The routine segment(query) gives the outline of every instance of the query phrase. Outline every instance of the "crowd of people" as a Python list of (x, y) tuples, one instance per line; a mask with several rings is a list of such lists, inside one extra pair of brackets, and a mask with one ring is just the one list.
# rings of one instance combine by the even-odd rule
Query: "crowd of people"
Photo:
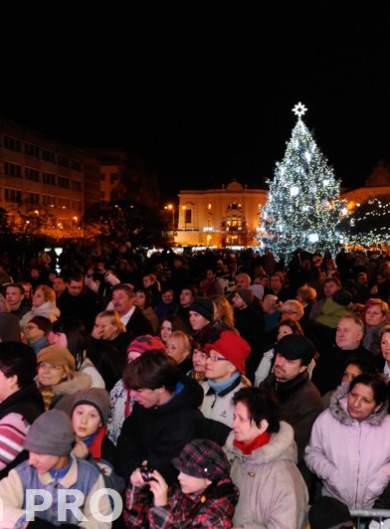
[[(287, 267), (269, 253), (220, 251), (178, 255), (171, 251), (146, 256), (125, 244), (70, 241), (59, 259), (51, 252), (38, 253), (23, 263), (4, 252), (0, 257), (0, 495), (3, 511), (0, 527), (28, 527), (143, 528), (161, 529), (182, 528), (302, 529), (310, 522), (312, 528), (352, 527), (351, 510), (390, 507), (390, 416), (388, 411), (390, 368), (390, 257), (381, 252), (342, 252), (335, 258), (298, 251)], [(53, 495), (53, 502), (37, 506), (35, 522), (28, 517), (29, 489), (43, 489)], [(65, 509), (64, 519), (59, 518), (62, 490), (78, 490), (84, 499), (77, 510)], [(103, 488), (115, 491), (124, 503), (120, 515), (109, 521), (115, 505), (107, 493), (94, 502), (94, 494)]]

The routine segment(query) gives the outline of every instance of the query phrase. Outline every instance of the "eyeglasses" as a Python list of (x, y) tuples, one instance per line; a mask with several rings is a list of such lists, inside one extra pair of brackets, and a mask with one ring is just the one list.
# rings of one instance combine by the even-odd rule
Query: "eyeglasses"
[(213, 362), (220, 361), (226, 361), (226, 358), (222, 356), (220, 356), (216, 355), (218, 354), (212, 353), (208, 356), (208, 359), (212, 360)]

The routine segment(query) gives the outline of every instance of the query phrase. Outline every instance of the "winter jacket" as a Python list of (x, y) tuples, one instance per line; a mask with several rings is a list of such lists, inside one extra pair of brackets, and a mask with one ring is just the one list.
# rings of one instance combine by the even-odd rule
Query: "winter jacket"
[(312, 426), (316, 418), (323, 411), (323, 404), (320, 394), (315, 386), (309, 379), (308, 373), (304, 372), (293, 379), (279, 384), (272, 373), (263, 383), (265, 387), (269, 387), (275, 390), (280, 403), (280, 418), (290, 424), (293, 428), (298, 450), (298, 464), (303, 460), (304, 450), (309, 441)]
[[(26, 489), (39, 489), (46, 490), (53, 498), (51, 505), (45, 510), (36, 514), (40, 518), (58, 526), (58, 507), (63, 505), (63, 501), (59, 501), (58, 497), (59, 491), (66, 489), (77, 489), (84, 494), (85, 500), (82, 505), (78, 504), (79, 508), (86, 519), (81, 526), (86, 529), (107, 529), (111, 528), (111, 523), (99, 521), (94, 515), (92, 497), (94, 493), (105, 486), (103, 478), (96, 467), (87, 462), (72, 457), (70, 467), (63, 478), (53, 478), (49, 471), (40, 475), (27, 461), (19, 465), (10, 472), (8, 476), (0, 481), (0, 498), (3, 509), (2, 514), (1, 527), (5, 529), (26, 526)], [(111, 506), (107, 495), (102, 494), (98, 502), (99, 510), (102, 515), (108, 515), (111, 511)], [(79, 520), (74, 516), (75, 509), (65, 509), (66, 522), (78, 525)]]
[(126, 497), (126, 504), (124, 513), (125, 525), (130, 529), (219, 529), (231, 529), (233, 513), (238, 499), (238, 491), (229, 478), (226, 478), (209, 487), (203, 494), (194, 498), (183, 494), (178, 485), (172, 487), (169, 492), (167, 507), (151, 507), (151, 497), (149, 491), (144, 488), (134, 487), (128, 490)]
[(24, 441), (29, 428), (32, 423), (44, 410), (44, 404), (40, 392), (34, 383), (15, 392), (0, 403), (0, 479), (7, 475), (9, 471), (24, 460), (27, 456), (27, 452), (23, 450)]
[(350, 417), (347, 408), (347, 397), (348, 385), (342, 385), (332, 396), (330, 407), (321, 414), (314, 423), (310, 441), (305, 453), (305, 460), (308, 466), (323, 482), (323, 495), (334, 497), (345, 504), (351, 509), (364, 509), (372, 507), (376, 499), (383, 491), (390, 479), (390, 417), (385, 406), (365, 420), (360, 422)]
[(202, 384), (205, 394), (201, 408), (201, 411), (205, 417), (224, 424), (231, 428), (233, 423), (233, 414), (234, 408), (232, 400), (233, 395), (239, 390), (250, 385), (250, 383), (246, 378), (238, 377), (230, 386), (218, 394), (217, 395), (214, 391), (207, 383)]
[(196, 437), (198, 418), (200, 414), (198, 408), (202, 399), (202, 389), (196, 381), (183, 377), (180, 391), (176, 392), (169, 401), (163, 405), (152, 408), (145, 408), (136, 402), (130, 415), (124, 422), (117, 446), (117, 460), (115, 468), (116, 472), (127, 480), (129, 476), (144, 460), (148, 460), (149, 464), (160, 472), (168, 483), (174, 482), (177, 472), (171, 464), (171, 460), (178, 455), (185, 444)]
[(55, 303), (50, 301), (46, 301), (38, 307), (32, 307), (31, 310), (26, 313), (20, 320), (20, 325), (22, 330), (32, 318), (36, 316), (41, 316), (46, 318), (53, 322), (57, 320), (61, 314)]
[(240, 493), (233, 520), (235, 525), (247, 529), (300, 529), (304, 527), (308, 505), (308, 492), (302, 476), (296, 466), (297, 452), (293, 430), (289, 424), (281, 421), (279, 432), (272, 434), (269, 442), (254, 451), (249, 455), (245, 455), (241, 450), (234, 446), (234, 432), (230, 433), (224, 448), (231, 465), (231, 476)]

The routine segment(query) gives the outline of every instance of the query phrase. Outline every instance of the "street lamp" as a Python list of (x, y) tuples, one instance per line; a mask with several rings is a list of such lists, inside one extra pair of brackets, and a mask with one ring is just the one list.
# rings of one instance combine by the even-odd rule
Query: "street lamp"
[(187, 208), (184, 204), (182, 207), (184, 218), (184, 222), (185, 230), (186, 232), (186, 226), (187, 222), (186, 211)]
[(175, 226), (175, 216), (174, 218), (175, 212), (175, 206), (171, 203), (164, 206), (164, 210), (167, 210), (172, 212), (172, 232), (174, 232)]

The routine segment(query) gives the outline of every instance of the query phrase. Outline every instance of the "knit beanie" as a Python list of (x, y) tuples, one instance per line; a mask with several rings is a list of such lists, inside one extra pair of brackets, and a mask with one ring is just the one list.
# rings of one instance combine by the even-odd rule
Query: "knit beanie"
[(63, 456), (67, 455), (71, 452), (74, 442), (74, 435), (70, 418), (64, 411), (53, 409), (42, 414), (34, 421), (29, 430), (25, 439), (24, 448), (35, 453), (49, 455)]
[(242, 299), (247, 306), (251, 305), (251, 304), (253, 300), (253, 294), (251, 290), (250, 289), (240, 288), (235, 291)]
[(51, 321), (47, 318), (42, 316), (34, 316), (34, 317), (30, 319), (28, 323), (32, 323), (36, 325), (40, 330), (47, 334), (52, 330), (52, 325)]
[(37, 360), (38, 364), (44, 362), (48, 363), (55, 366), (66, 366), (72, 370), (75, 370), (76, 366), (75, 359), (68, 349), (64, 347), (56, 345), (52, 345), (45, 348), (41, 349), (37, 356)]
[(240, 335), (233, 331), (228, 330), (222, 332), (218, 340), (212, 343), (206, 344), (204, 349), (207, 354), (212, 350), (214, 350), (221, 354), (225, 359), (229, 361), (244, 375), (246, 368), (245, 363), (251, 350), (250, 345)]
[(165, 346), (161, 339), (155, 336), (148, 334), (139, 336), (133, 340), (130, 344), (127, 349), (127, 353), (132, 352), (136, 352), (141, 354), (147, 351), (152, 350), (157, 350), (165, 352)]
[(214, 319), (214, 305), (212, 301), (207, 298), (196, 298), (192, 304), (189, 308), (189, 311), (197, 312), (199, 314), (203, 316), (206, 320), (210, 322)]
[(107, 423), (110, 416), (110, 398), (108, 393), (105, 389), (99, 388), (92, 388), (85, 391), (80, 391), (74, 394), (72, 401), (72, 414), (75, 407), (82, 404), (86, 404), (91, 405), (95, 407), (99, 413), (103, 424)]

